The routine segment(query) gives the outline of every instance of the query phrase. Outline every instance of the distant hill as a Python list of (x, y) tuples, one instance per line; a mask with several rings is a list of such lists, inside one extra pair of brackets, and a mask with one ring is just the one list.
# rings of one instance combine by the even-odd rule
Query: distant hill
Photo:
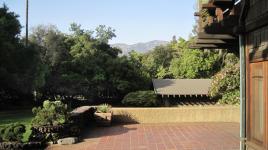
[(169, 44), (168, 43), (167, 41), (155, 40), (153, 41), (143, 43), (139, 43), (131, 45), (126, 44), (122, 43), (111, 44), (112, 47), (116, 47), (121, 49), (123, 55), (127, 55), (131, 50), (134, 50), (141, 53), (145, 53), (153, 49), (157, 46)]

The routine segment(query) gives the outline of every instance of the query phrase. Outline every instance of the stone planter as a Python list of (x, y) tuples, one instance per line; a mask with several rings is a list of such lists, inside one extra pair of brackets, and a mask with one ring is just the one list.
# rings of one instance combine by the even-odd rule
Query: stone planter
[(95, 118), (97, 125), (102, 126), (110, 126), (111, 125), (112, 117), (112, 112), (108, 113), (102, 113), (96, 112), (95, 114)]
[(35, 150), (44, 149), (45, 146), (46, 145), (41, 142), (29, 142), (25, 143), (15, 142), (1, 142), (0, 145), (0, 150)]

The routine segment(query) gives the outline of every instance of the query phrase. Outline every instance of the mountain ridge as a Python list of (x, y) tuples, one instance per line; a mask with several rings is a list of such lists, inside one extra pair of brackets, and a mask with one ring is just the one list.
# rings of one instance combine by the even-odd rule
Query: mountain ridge
[(145, 53), (149, 51), (154, 49), (157, 46), (163, 45), (167, 45), (169, 43), (168, 41), (158, 40), (151, 40), (153, 41), (145, 42), (141, 42), (134, 44), (129, 44), (121, 43), (109, 44), (113, 47), (120, 48), (122, 51), (122, 55), (126, 55), (132, 50), (134, 50), (141, 53)]

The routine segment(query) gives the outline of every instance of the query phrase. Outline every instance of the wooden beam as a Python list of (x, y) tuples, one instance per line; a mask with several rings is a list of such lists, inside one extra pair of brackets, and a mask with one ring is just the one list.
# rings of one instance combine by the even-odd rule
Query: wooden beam
[(196, 12), (195, 11), (194, 16), (198, 17), (201, 16), (200, 12)]
[(216, 9), (216, 6), (212, 3), (208, 3), (206, 4), (202, 4), (202, 9)]
[(198, 38), (201, 39), (215, 39), (228, 40), (237, 39), (237, 37), (233, 35), (227, 34), (208, 34), (203, 32), (199, 32), (201, 33), (198, 33)]
[(223, 4), (221, 5), (228, 4), (233, 4), (234, 6), (235, 0), (212, 0), (212, 2), (214, 5), (219, 4)]
[(215, 48), (219, 47), (215, 44), (193, 44), (195, 45), (191, 45), (195, 47), (200, 47), (211, 48)]
[(237, 42), (236, 40), (228, 41), (228, 43), (226, 41), (219, 39), (197, 39), (196, 42), (197, 44), (229, 44), (229, 43), (233, 44)]
[(228, 45), (220, 44), (222, 45), (214, 44), (194, 44), (188, 47), (191, 49), (235, 49), (235, 51), (238, 47), (238, 45)]
[(235, 0), (212, 0), (212, 3), (216, 6), (222, 8), (224, 10), (228, 8), (232, 8), (234, 6)]

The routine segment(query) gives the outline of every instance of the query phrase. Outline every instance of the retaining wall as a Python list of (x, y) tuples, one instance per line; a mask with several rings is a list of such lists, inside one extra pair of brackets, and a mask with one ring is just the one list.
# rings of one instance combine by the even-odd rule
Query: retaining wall
[(240, 110), (239, 106), (202, 106), (204, 107), (199, 106), (195, 106), (191, 107), (187, 106), (188, 107), (183, 107), (161, 108), (114, 108), (112, 109), (113, 113), (113, 122), (122, 123), (170, 123), (191, 122), (239, 122), (240, 120)]

